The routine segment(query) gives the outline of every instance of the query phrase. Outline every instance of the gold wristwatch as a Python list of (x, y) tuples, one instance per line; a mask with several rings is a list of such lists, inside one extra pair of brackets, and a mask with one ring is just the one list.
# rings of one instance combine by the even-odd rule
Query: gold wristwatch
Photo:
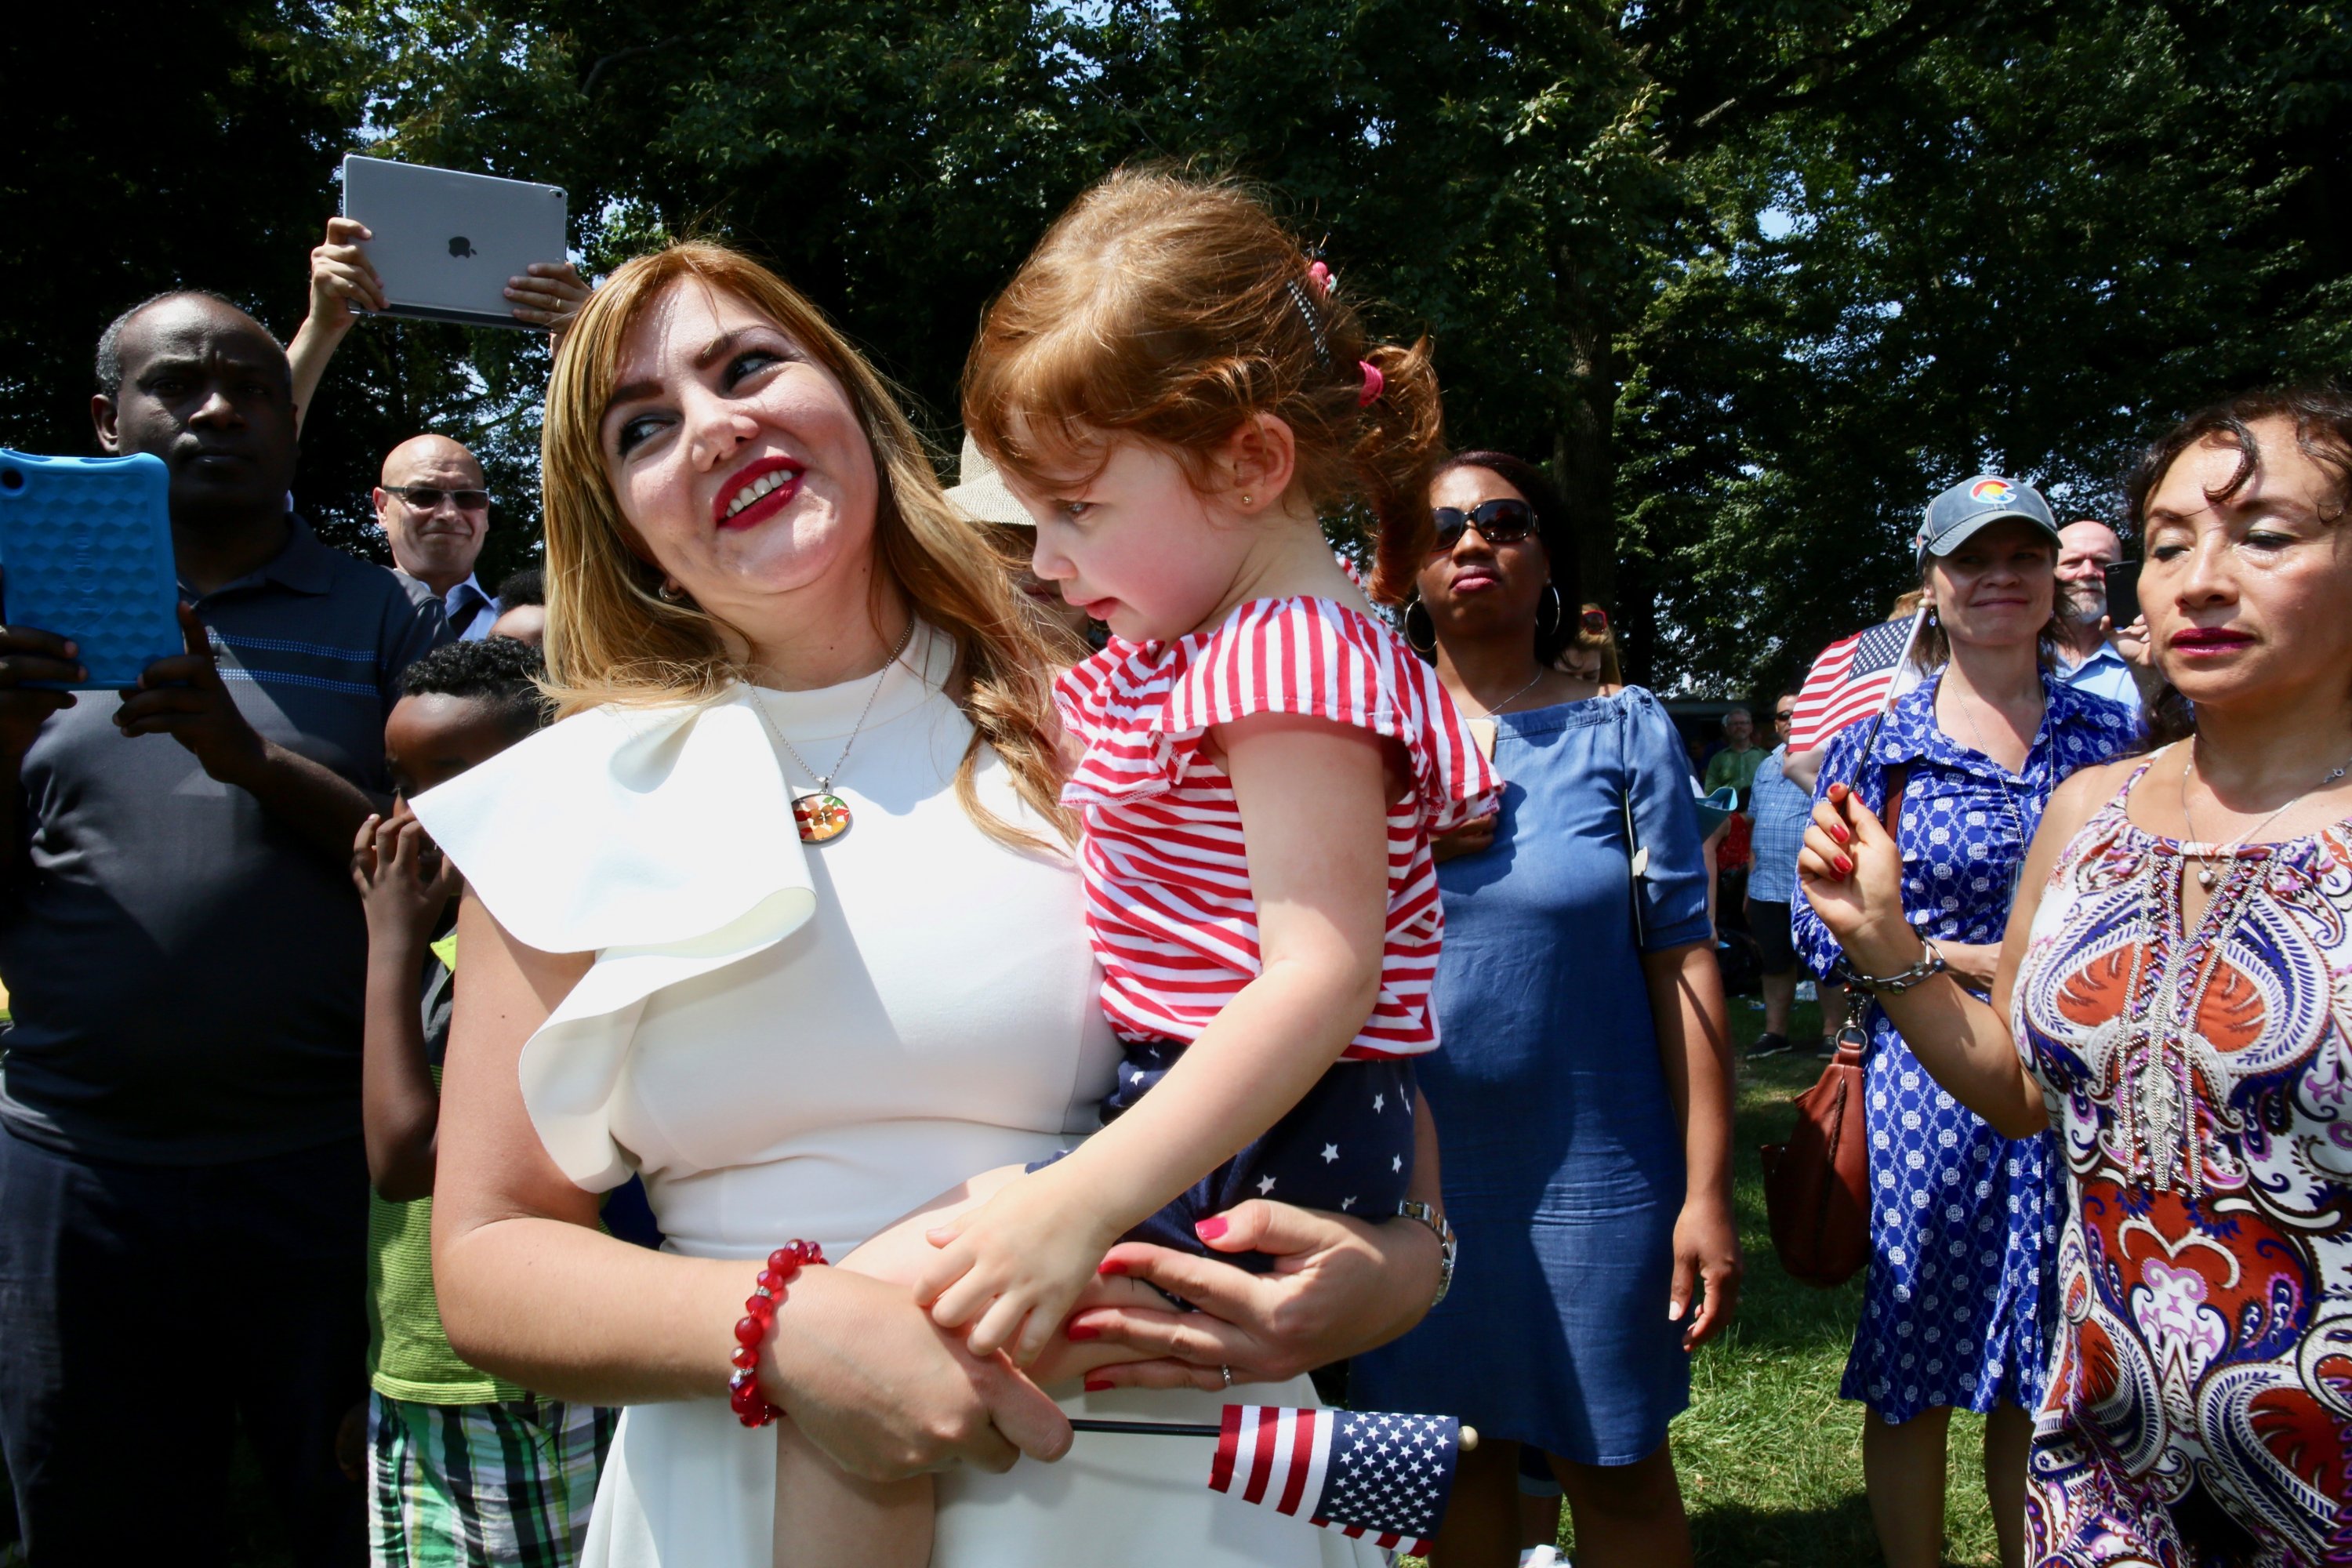
[(1440, 1243), (1441, 1269), (1437, 1290), (1430, 1304), (1433, 1308), (1445, 1299), (1453, 1282), (1458, 1249), (1457, 1237), (1444, 1215), (1430, 1204), (1409, 1199), (1399, 1202), (1396, 1216), (1414, 1220), (1429, 1227)]

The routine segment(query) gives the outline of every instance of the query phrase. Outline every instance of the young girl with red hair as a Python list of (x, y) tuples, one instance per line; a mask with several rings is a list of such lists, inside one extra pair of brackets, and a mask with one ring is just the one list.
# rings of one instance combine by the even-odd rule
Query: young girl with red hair
[[(1104, 974), (1102, 1005), (1125, 1055), (1098, 1134), (1055, 1159), (990, 1173), (853, 1255), (847, 1266), (910, 1280), (938, 1323), (1026, 1365), (1043, 1351), (1122, 1237), (1207, 1252), (1231, 1205), (1263, 1195), (1377, 1221), (1412, 1211), (1444, 1234), (1442, 1215), (1404, 1200), (1417, 1143), (1412, 1058), (1438, 1045), (1430, 996), (1443, 925), (1429, 839), (1478, 814), (1498, 784), (1435, 676), (1381, 619), (1325, 540), (1320, 517), (1354, 504), (1378, 524), (1371, 593), (1393, 602), (1409, 586), (1429, 530), (1424, 489), (1443, 446), (1438, 389), (1426, 346), (1374, 345), (1321, 265), (1241, 188), (1162, 173), (1120, 172), (1091, 191), (1055, 225), (987, 315), (965, 374), (966, 428), (1038, 522), (1034, 570), (1115, 635), (1057, 688), (1072, 771), (1061, 801), (1077, 814), (1090, 937)], [(778, 1543), (814, 1561), (922, 1562), (930, 1538), (924, 1483), (857, 1483), (788, 1436), (780, 1458)]]

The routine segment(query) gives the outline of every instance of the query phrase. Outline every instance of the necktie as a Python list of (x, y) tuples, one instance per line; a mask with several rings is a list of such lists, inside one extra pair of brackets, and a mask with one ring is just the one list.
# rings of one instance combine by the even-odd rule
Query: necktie
[(454, 637), (461, 640), (487, 603), (478, 592), (469, 595), (463, 606), (447, 616)]

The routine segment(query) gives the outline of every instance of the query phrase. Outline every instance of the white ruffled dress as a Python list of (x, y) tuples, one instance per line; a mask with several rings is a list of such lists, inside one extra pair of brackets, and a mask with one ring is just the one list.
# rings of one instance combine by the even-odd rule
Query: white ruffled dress
[[(523, 1100), (551, 1157), (583, 1188), (604, 1191), (639, 1173), (672, 1251), (751, 1262), (790, 1236), (812, 1237), (837, 1258), (898, 1215), (981, 1170), (1040, 1158), (1091, 1129), (1118, 1055), (1102, 1017), (1075, 869), (1058, 858), (1014, 853), (982, 835), (956, 801), (951, 782), (971, 729), (942, 690), (952, 647), (927, 629), (883, 679), (796, 693), (739, 687), (702, 707), (599, 710), (570, 719), (414, 802), (416, 813), (491, 912), (520, 940), (548, 952), (595, 951), (597, 962), (523, 1050)], [(1118, 1563), (1367, 1568), (1381, 1558), (1371, 1546), (1206, 1489), (1212, 1440), (1082, 1435), (1061, 1463), (1023, 1462), (1003, 1477), (959, 1468), (941, 1477), (935, 1568), (1115, 1568)], [(709, 1399), (626, 1410), (596, 1497), (586, 1568), (765, 1568), (771, 1560), (774, 1436), (740, 1428), (716, 1387)], [(816, 766), (831, 766), (873, 689), (873, 706), (835, 784), (855, 825), (836, 841), (804, 849), (793, 831), (787, 783), (813, 783), (773, 741), (760, 710)], [(1071, 1413), (1215, 1422), (1221, 1396), (1184, 1392), (1072, 1395)], [(981, 798), (1011, 821), (1034, 824), (992, 753), (980, 768)], [(1247, 1391), (1256, 1404), (1317, 1404), (1303, 1379)]]

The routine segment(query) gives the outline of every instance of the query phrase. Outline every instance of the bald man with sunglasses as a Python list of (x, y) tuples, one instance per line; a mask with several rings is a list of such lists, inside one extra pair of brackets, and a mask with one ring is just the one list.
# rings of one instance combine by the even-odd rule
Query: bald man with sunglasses
[(476, 641), (488, 637), (503, 606), (481, 586), (474, 570), (487, 536), (490, 501), (480, 465), (467, 447), (447, 437), (427, 434), (403, 442), (385, 457), (379, 484), (372, 492), (376, 516), (386, 535), (397, 571), (428, 586), (440, 601), (452, 633), (458, 640)]

